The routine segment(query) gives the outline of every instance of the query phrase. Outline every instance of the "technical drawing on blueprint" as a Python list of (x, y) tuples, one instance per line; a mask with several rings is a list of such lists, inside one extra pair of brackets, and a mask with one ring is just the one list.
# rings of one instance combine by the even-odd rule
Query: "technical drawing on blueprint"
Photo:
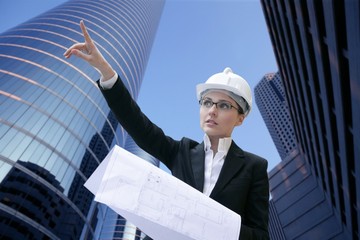
[(240, 231), (241, 217), (237, 214), (208, 197), (176, 178), (136, 156), (117, 146), (115, 146), (84, 185), (95, 195), (95, 201), (103, 203), (134, 224), (154, 239), (174, 239), (208, 239), (225, 240), (238, 239)]

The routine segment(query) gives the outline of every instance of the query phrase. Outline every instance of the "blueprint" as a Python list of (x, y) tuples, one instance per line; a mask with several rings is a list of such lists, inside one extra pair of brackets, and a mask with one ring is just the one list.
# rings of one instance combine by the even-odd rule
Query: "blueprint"
[(155, 240), (169, 240), (167, 239), (180, 240), (192, 239), (201, 240), (226, 240), (239, 239), (240, 228), (241, 224), (241, 217), (236, 213), (225, 207), (178, 179), (118, 146), (115, 146), (110, 152), (84, 185), (95, 195), (95, 200), (108, 206), (120, 215), (135, 225), (144, 232)]

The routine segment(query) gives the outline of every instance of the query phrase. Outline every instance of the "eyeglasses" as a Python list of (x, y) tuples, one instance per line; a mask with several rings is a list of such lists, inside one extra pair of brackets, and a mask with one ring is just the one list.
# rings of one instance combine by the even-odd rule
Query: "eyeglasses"
[(243, 113), (242, 109), (240, 109), (232, 105), (230, 102), (226, 101), (213, 102), (211, 99), (206, 98), (204, 99), (200, 99), (199, 104), (203, 107), (207, 109), (210, 109), (214, 104), (216, 107), (216, 108), (222, 111), (229, 111), (233, 108), (237, 110), (240, 114), (244, 114)]

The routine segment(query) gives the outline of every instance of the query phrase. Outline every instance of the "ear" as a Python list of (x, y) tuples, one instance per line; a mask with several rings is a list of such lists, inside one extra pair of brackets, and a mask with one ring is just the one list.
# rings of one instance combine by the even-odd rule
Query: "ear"
[(238, 119), (235, 125), (236, 126), (240, 126), (243, 122), (245, 118), (245, 115), (243, 114), (239, 114), (238, 117)]

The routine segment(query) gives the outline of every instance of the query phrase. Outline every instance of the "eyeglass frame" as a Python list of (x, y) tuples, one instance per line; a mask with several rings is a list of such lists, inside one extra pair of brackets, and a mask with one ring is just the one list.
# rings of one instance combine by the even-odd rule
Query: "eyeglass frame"
[[(217, 110), (218, 109), (222, 111), (227, 111), (232, 109), (233, 108), (237, 110), (239, 114), (244, 114), (244, 113), (241, 107), (236, 107), (232, 105), (229, 101), (223, 100), (216, 102), (215, 103), (212, 99), (208, 98), (201, 98), (199, 101), (200, 106), (204, 106), (206, 109), (210, 109), (214, 104)], [(224, 103), (228, 104), (230, 108), (228, 109), (226, 109), (218, 108), (218, 104), (220, 103)], [(206, 107), (203, 103), (204, 100), (210, 101), (211, 105), (210, 107)]]

